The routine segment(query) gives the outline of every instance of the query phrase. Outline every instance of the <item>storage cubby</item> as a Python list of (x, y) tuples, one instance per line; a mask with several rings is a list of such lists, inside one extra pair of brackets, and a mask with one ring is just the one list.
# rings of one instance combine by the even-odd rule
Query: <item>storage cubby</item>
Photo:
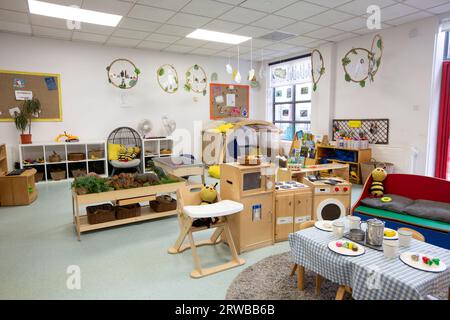
[(152, 158), (157, 157), (171, 156), (173, 152), (173, 139), (170, 137), (166, 137), (162, 138), (153, 138), (143, 139), (143, 161), (144, 173), (150, 171), (149, 164)]
[(106, 172), (105, 161), (101, 160), (98, 161), (90, 160), (88, 162), (88, 173), (95, 173), (99, 175), (106, 175)]
[(21, 166), (25, 167), (26, 166), (44, 165), (45, 163), (45, 159), (44, 146), (40, 145), (41, 146), (27, 145), (21, 145), (20, 147), (21, 159), (20, 158)]
[[(66, 160), (66, 153), (65, 146), (63, 145), (47, 145), (49, 146), (44, 146), (46, 163), (64, 163)], [(52, 155), (59, 155), (60, 159), (61, 160), (57, 161), (52, 160)]]
[(47, 181), (58, 181), (67, 179), (67, 168), (65, 163), (58, 163), (54, 164), (48, 163), (50, 164), (46, 164), (46, 175)]
[(75, 177), (86, 175), (88, 171), (87, 170), (87, 163), (85, 162), (70, 162), (72, 163), (68, 163), (68, 170), (69, 178), (77, 178)]
[(7, 162), (6, 145), (4, 144), (0, 144), (0, 175), (5, 174), (6, 174), (8, 170), (7, 166)]

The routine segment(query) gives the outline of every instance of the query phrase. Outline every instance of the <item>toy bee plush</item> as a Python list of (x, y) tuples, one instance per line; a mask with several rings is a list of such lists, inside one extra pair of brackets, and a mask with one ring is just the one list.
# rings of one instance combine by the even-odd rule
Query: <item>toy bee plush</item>
[(385, 179), (387, 175), (386, 171), (382, 168), (377, 168), (372, 171), (372, 178), (373, 180), (370, 188), (369, 191), (372, 197), (380, 198), (383, 197), (384, 193), (384, 187), (383, 182)]
[[(213, 186), (204, 184), (200, 192), (200, 196), (201, 200), (202, 200), (201, 205), (206, 205), (211, 204), (215, 202), (217, 198), (217, 192), (216, 187), (218, 183), (217, 183)], [(200, 227), (205, 226), (209, 228), (212, 225), (219, 221), (220, 220), (216, 217), (214, 218), (199, 218), (194, 220), (193, 225), (195, 227)]]

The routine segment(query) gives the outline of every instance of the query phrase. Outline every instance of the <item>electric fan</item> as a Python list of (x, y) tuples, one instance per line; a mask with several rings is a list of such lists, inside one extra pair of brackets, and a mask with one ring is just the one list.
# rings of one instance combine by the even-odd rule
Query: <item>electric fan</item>
[(148, 134), (151, 132), (152, 128), (152, 124), (150, 120), (146, 119), (140, 122), (138, 126), (138, 131), (143, 138), (145, 139), (147, 134)]

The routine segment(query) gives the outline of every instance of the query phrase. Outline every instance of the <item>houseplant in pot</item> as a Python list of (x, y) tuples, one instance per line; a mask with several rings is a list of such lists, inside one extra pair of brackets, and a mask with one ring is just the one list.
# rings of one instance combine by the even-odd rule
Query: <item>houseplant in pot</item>
[[(40, 100), (34, 97), (29, 100), (25, 100), (20, 111), (15, 113), (14, 119), (15, 123), (17, 129), (21, 131), (21, 144), (31, 144), (32, 140), (31, 129), (32, 119), (39, 117), (41, 110), (41, 105)], [(28, 126), (28, 132), (26, 135), (25, 131)]]
[(28, 125), (28, 118), (26, 114), (22, 109), (20, 112), (15, 112), (14, 119), (15, 125), (17, 129), (17, 130), (21, 131), (21, 136), (20, 134), (22, 144), (31, 144), (31, 134), (25, 134), (25, 130), (27, 129)]

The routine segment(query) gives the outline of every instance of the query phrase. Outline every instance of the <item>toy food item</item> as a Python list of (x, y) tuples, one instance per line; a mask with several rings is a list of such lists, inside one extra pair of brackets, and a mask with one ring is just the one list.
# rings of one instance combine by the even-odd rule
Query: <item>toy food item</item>
[(344, 245), (340, 242), (336, 242), (336, 247), (340, 248), (341, 247)]
[(393, 230), (384, 230), (384, 236), (389, 237), (394, 237), (396, 234), (397, 233)]
[(434, 263), (438, 266), (440, 265), (440, 260), (441, 259), (436, 258), (432, 259), (433, 262)]
[(419, 260), (419, 255), (415, 254), (413, 254), (412, 256), (411, 254), (411, 258), (414, 262), (418, 262)]
[(390, 197), (382, 197), (380, 200), (385, 203), (390, 202), (392, 202), (392, 198)]
[(212, 177), (218, 179), (220, 179), (220, 166), (218, 165), (211, 165), (208, 170), (208, 174)]
[(341, 243), (342, 242), (337, 242), (336, 245), (338, 247), (343, 247), (345, 248), (353, 251), (356, 252), (359, 250), (359, 247), (355, 244), (351, 242), (347, 242)]
[(377, 168), (372, 171), (372, 180), (373, 178), (372, 184), (369, 190), (371, 194), (372, 197), (376, 197), (379, 198), (383, 197), (384, 191), (383, 181), (385, 180), (387, 175), (386, 171), (382, 168)]

